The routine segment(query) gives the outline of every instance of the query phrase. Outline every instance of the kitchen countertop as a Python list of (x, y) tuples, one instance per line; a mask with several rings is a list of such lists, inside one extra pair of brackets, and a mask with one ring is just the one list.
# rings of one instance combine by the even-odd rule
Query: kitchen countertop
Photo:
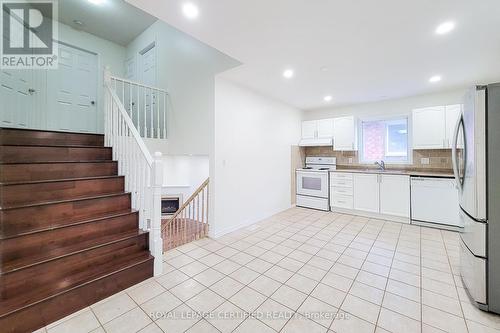
[(384, 171), (374, 168), (354, 168), (338, 166), (336, 170), (331, 172), (359, 173), (383, 174), (394, 175), (406, 175), (418, 177), (431, 177), (450, 178), (454, 178), (453, 170), (446, 170), (438, 169), (434, 170), (430, 169), (413, 170), (409, 169), (387, 169)]

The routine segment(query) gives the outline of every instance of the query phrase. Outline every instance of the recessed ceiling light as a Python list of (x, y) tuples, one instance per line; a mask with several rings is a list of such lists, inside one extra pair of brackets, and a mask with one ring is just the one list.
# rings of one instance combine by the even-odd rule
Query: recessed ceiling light
[(323, 98), (325, 102), (329, 102), (332, 101), (332, 96), (328, 95)]
[(434, 83), (441, 81), (442, 77), (441, 79), (441, 76), (437, 75), (433, 76), (429, 79), (429, 82)]
[(455, 26), (455, 23), (450, 21), (440, 24), (436, 29), (435, 32), (440, 35), (446, 34), (453, 30)]
[(291, 69), (286, 69), (283, 73), (283, 77), (287, 78), (288, 79), (292, 78), (294, 75), (294, 71)]
[(89, 0), (87, 1), (91, 3), (92, 4), (97, 5), (101, 5), (107, 0)]
[(199, 15), (199, 10), (197, 6), (195, 4), (191, 3), (185, 3), (182, 9), (185, 16), (190, 19), (194, 19), (198, 17)]

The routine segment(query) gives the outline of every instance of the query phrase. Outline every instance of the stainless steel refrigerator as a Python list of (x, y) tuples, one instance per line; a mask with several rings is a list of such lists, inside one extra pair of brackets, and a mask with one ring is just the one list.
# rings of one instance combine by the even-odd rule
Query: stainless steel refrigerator
[(462, 113), (455, 130), (452, 159), (460, 198), (460, 215), (464, 228), (460, 235), (460, 265), (462, 281), (472, 301), (483, 310), (500, 313), (500, 83), (483, 86), (478, 86), (469, 90), (466, 96)]

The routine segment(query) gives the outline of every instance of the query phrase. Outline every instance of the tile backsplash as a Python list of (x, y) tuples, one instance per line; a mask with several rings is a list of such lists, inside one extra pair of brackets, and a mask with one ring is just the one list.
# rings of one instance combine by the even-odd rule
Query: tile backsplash
[[(451, 156), (452, 152), (451, 149), (433, 149), (431, 150), (413, 150), (413, 164), (409, 164), (401, 165), (402, 164), (392, 165), (388, 164), (388, 167), (391, 167), (401, 169), (433, 169), (452, 170), (452, 165)], [(354, 167), (361, 166), (367, 166), (367, 164), (359, 164), (358, 152), (354, 151), (333, 151), (332, 147), (305, 147), (305, 156), (329, 156), (337, 158), (337, 165), (342, 166), (350, 166)], [(422, 164), (422, 159), (428, 159), (429, 164)]]

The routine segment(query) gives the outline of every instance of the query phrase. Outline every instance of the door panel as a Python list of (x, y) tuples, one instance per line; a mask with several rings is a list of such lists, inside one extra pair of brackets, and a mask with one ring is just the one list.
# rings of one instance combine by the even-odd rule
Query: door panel
[(358, 210), (379, 213), (379, 191), (378, 174), (356, 174), (353, 176), (354, 204), (354, 209)]
[(466, 101), (463, 112), (464, 134), (464, 169), (463, 182), (460, 194), (460, 205), (469, 215), (476, 219), (481, 220), (486, 219), (486, 193), (485, 142), (486, 138), (485, 127), (485, 107), (486, 99), (485, 90), (477, 90), (475, 88), (467, 92)]
[[(455, 105), (448, 105), (444, 108), (446, 108), (446, 126), (445, 135), (447, 149), (452, 147), (452, 140), (454, 131), (458, 121), (461, 115), (462, 108), (463, 107), (459, 104)], [(460, 148), (460, 143), (459, 146)]]
[(440, 149), (445, 148), (445, 106), (439, 106), (437, 107), (432, 107), (417, 109), (413, 110), (412, 114), (413, 130), (413, 143), (414, 149)]
[(49, 71), (48, 80), (48, 106), (49, 110), (48, 127), (54, 130), (85, 132), (95, 132), (97, 128), (97, 106), (96, 102), (97, 94), (97, 56), (95, 55), (60, 43), (59, 48), (59, 69), (54, 71)]
[[(35, 127), (36, 123), (34, 108), (35, 96), (33, 96), (37, 87), (34, 78), (34, 70), (1, 70), (0, 94), (2, 103), (2, 110), (0, 115), (1, 119), (1, 126), (23, 128)], [(35, 70), (43, 72), (45, 70)]]
[(380, 183), (380, 213), (390, 215), (405, 217), (410, 217), (410, 176), (388, 175), (380, 175), (381, 182)]

